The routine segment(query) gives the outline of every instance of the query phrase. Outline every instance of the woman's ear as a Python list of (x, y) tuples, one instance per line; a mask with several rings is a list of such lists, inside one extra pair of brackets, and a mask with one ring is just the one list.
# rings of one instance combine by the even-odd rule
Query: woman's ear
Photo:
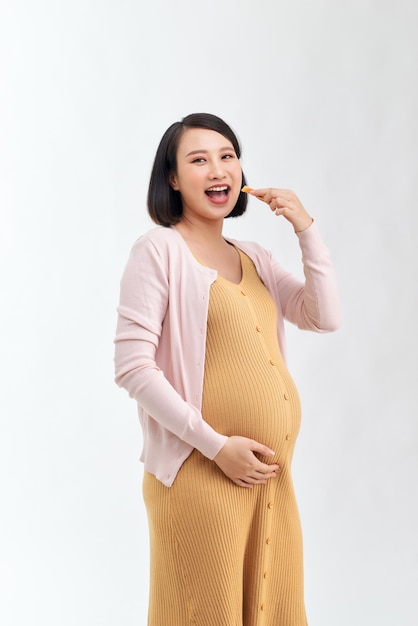
[(174, 175), (176, 174), (170, 174), (169, 178), (169, 182), (171, 186), (174, 190), (178, 191), (179, 189), (176, 176)]

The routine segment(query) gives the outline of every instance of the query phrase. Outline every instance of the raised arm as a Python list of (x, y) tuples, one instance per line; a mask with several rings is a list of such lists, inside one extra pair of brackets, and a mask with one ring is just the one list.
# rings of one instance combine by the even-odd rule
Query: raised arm
[(276, 216), (281, 216), (291, 223), (300, 243), (305, 281), (301, 281), (285, 270), (274, 260), (270, 259), (274, 275), (274, 280), (278, 290), (282, 309), (283, 317), (303, 329), (308, 329), (320, 332), (328, 332), (336, 330), (339, 324), (340, 314), (339, 299), (336, 279), (328, 248), (324, 244), (313, 220), (304, 207), (294, 192), (290, 190), (273, 188), (253, 189), (248, 193), (267, 203)]

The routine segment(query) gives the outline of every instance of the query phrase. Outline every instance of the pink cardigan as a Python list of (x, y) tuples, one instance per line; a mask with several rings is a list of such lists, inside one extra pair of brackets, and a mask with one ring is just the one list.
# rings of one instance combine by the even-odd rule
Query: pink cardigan
[[(139, 417), (143, 433), (143, 449), (141, 455), (146, 470), (152, 473), (167, 487), (171, 486), (181, 465), (195, 447), (210, 460), (214, 458), (228, 438), (216, 431), (202, 418), (201, 411), (205, 355), (206, 329), (210, 286), (216, 280), (217, 272), (200, 264), (195, 258), (176, 228), (157, 227), (139, 238), (134, 245), (121, 281), (121, 290), (115, 346), (116, 384), (125, 388), (138, 404)], [(265, 249), (255, 243), (230, 240), (252, 259), (261, 278), (276, 302), (278, 313), (277, 331), (280, 348), (285, 359), (284, 318), (301, 328), (322, 332), (335, 330), (340, 319), (336, 283), (327, 248), (323, 244), (315, 223), (307, 229), (298, 233), (305, 276), (305, 283), (298, 280), (280, 266)]]

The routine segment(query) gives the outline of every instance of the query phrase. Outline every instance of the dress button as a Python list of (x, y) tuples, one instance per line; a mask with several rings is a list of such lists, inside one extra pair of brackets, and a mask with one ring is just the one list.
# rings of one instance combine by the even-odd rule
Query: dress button
[(262, 612), (263, 610), (264, 612), (265, 606), (265, 604), (261, 604), (260, 608)]
[(261, 332), (261, 328), (258, 324), (256, 327), (256, 331), (259, 332)]
[(243, 290), (241, 290), (241, 294), (244, 296), (246, 296), (246, 292)]
[(284, 396), (283, 396), (285, 400), (289, 400), (289, 395), (288, 393), (284, 393)]
[(267, 571), (265, 571), (263, 575), (263, 578), (266, 579), (267, 579), (268, 575)]
[(272, 359), (270, 359), (270, 363), (273, 367), (275, 365), (275, 361)]
[(286, 434), (286, 439), (288, 442), (291, 438), (291, 435), (289, 434), (290, 433)]
[(266, 544), (269, 545), (271, 544), (271, 539), (269, 536), (266, 540)]
[(268, 502), (268, 509), (272, 509), (273, 507), (273, 502)]

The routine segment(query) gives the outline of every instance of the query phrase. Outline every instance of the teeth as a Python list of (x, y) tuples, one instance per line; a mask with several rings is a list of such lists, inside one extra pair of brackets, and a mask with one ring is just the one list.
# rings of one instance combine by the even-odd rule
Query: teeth
[(216, 192), (227, 191), (228, 187), (227, 186), (223, 186), (221, 187), (213, 187), (207, 190), (208, 191), (212, 191)]

